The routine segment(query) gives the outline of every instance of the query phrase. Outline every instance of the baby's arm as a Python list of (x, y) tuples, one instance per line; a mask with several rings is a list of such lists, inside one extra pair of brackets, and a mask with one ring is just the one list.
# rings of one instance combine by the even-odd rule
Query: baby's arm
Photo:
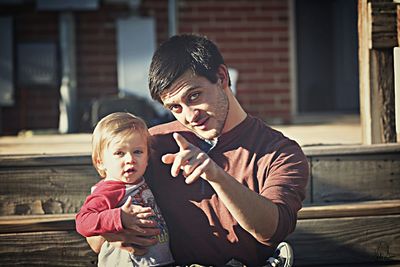
[(89, 196), (86, 200), (84, 204), (79, 211), (76, 216), (76, 230), (82, 235), (86, 237), (103, 234), (109, 232), (118, 232), (124, 229), (123, 228), (120, 218), (121, 208), (114, 208), (116, 205), (109, 199), (103, 195), (98, 194), (94, 194)]
[[(144, 208), (140, 206), (131, 204), (132, 198), (128, 196), (128, 199), (123, 206), (116, 209), (120, 210), (121, 221), (123, 228), (128, 230), (123, 230), (113, 233), (103, 233), (102, 236), (87, 236), (87, 241), (94, 252), (99, 253), (102, 245), (105, 240), (111, 243), (115, 247), (125, 250), (136, 255), (144, 255), (147, 251), (147, 247), (157, 243), (157, 239), (155, 238), (160, 232), (155, 221), (144, 219), (154, 215), (152, 209), (148, 207)], [(79, 220), (82, 223), (78, 223), (78, 219), (83, 218), (77, 216), (77, 230), (78, 229), (92, 226), (87, 226), (86, 223)], [(78, 228), (79, 224), (80, 228)]]
[(131, 204), (132, 198), (128, 196), (128, 199), (122, 207), (114, 208), (117, 205), (118, 199), (107, 197), (103, 194), (93, 194), (88, 197), (81, 209), (76, 216), (76, 230), (82, 235), (86, 237), (105, 234), (106, 233), (114, 233), (119, 232), (125, 229), (132, 229), (141, 232), (145, 231), (141, 227), (151, 224), (151, 220), (147, 219), (154, 214), (151, 208)]

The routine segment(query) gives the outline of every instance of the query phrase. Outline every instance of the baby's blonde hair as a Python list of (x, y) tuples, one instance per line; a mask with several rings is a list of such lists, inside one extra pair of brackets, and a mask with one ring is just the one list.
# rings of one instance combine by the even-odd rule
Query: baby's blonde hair
[(99, 163), (101, 162), (104, 149), (110, 144), (110, 142), (116, 138), (125, 138), (130, 135), (133, 131), (138, 133), (144, 136), (147, 141), (148, 152), (150, 151), (149, 148), (150, 135), (146, 124), (144, 120), (130, 113), (124, 112), (117, 112), (110, 114), (100, 120), (97, 124), (93, 132), (92, 139), (92, 162), (94, 166), (102, 178), (106, 176), (105, 170), (99, 167)]

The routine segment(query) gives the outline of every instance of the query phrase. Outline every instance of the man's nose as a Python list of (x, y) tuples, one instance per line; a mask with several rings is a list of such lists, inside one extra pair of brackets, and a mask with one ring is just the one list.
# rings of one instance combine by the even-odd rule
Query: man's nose
[(196, 121), (199, 115), (199, 110), (195, 108), (191, 107), (187, 107), (186, 110), (184, 110), (186, 118), (186, 120), (189, 122), (187, 123), (192, 123)]

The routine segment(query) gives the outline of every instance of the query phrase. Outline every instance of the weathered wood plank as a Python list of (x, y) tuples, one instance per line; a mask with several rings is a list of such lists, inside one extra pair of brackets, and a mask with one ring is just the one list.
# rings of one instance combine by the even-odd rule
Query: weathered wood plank
[[(391, 215), (400, 214), (400, 200), (386, 200), (384, 201), (375, 201), (361, 202), (347, 203), (304, 206), (299, 212), (298, 217), (300, 220), (309, 219), (335, 218), (346, 217), (370, 216)], [(26, 215), (0, 216), (0, 234), (9, 233), (34, 232), (45, 231), (58, 231), (75, 230), (75, 214), (56, 214), (52, 215)]]
[[(35, 166), (52, 166), (75, 165), (92, 165), (90, 154), (84, 153), (67, 154), (50, 154), (40, 155), (36, 154), (28, 155), (0, 155), (0, 167), (12, 167)], [(394, 143), (390, 143), (386, 144), (358, 145), (317, 146), (304, 147), (303, 150), (307, 157), (317, 156), (338, 155), (349, 155), (372, 154), (395, 154), (400, 153), (400, 144)]]
[[(288, 238), (288, 242), (293, 246), (295, 257), (295, 266), (308, 266), (317, 265), (324, 266), (333, 264), (347, 266), (362, 262), (364, 266), (368, 266), (372, 263), (385, 264), (400, 262), (400, 230), (398, 226), (400, 222), (400, 215), (388, 215), (386, 216), (367, 216), (348, 218), (314, 219), (299, 220), (296, 231)], [(35, 266), (89, 266), (95, 262), (97, 256), (91, 252), (83, 237), (72, 231), (53, 231), (49, 232), (38, 232), (11, 234), (0, 234), (0, 266), (9, 266), (17, 264)]]
[[(370, 216), (391, 215), (400, 214), (400, 200), (395, 200), (371, 201), (363, 202), (343, 203), (339, 204), (323, 205), (305, 206), (299, 211), (298, 218), (301, 219), (311, 219), (334, 218), (347, 217)], [(1, 220), (0, 225), (1, 227)]]
[(374, 116), (377, 116), (377, 120), (380, 124), (381, 132), (381, 139), (383, 143), (396, 143), (395, 117), (394, 78), (393, 48), (389, 49), (373, 50), (370, 53), (371, 78), (370, 82), (373, 93), (373, 97), (372, 102), (375, 103), (376, 108)]
[(0, 139), (0, 155), (17, 154), (42, 154), (75, 153), (85, 153), (89, 154), (91, 150), (91, 134), (84, 133), (78, 134), (69, 134), (47, 133), (36, 135), (31, 135), (27, 131), (24, 136), (2, 136)]
[(4, 216), (0, 216), (0, 234), (11, 233), (33, 232), (48, 231), (75, 231), (75, 214), (57, 214), (53, 215), (24, 215)]
[(346, 266), (350, 266), (354, 263), (369, 263), (373, 262), (382, 263), (400, 261), (400, 220), (400, 215), (389, 215), (385, 216), (358, 217), (350, 218), (314, 219), (299, 220), (295, 232), (289, 236), (288, 241), (292, 246), (295, 254), (295, 266), (302, 266), (340, 264)]
[(91, 158), (90, 154), (51, 154), (41, 155), (34, 154), (30, 155), (0, 155), (0, 168), (7, 167), (16, 167), (39, 166), (55, 166), (78, 165), (92, 165)]
[(359, 145), (351, 145), (329, 146), (324, 146), (304, 147), (303, 150), (306, 156), (309, 158), (317, 156), (352, 156), (367, 155), (365, 154), (372, 155), (381, 155), (396, 154), (400, 154), (400, 144), (396, 143), (388, 143), (386, 144)]
[(400, 46), (400, 2), (397, 0), (398, 5), (397, 6), (397, 38), (399, 46)]
[(390, 48), (397, 47), (399, 44), (397, 38), (397, 4), (392, 2), (378, 2), (374, 1), (369, 3), (368, 8), (370, 13), (371, 29), (371, 42), (371, 49)]
[[(92, 166), (88, 155), (43, 155), (34, 157), (26, 156), (0, 157), (0, 215), (9, 215), (67, 213), (77, 212), (90, 190), (91, 186), (99, 180), (98, 175)], [(318, 148), (312, 149), (308, 148), (305, 152), (310, 162), (312, 178), (308, 187), (306, 203), (319, 202), (330, 202), (379, 199), (383, 199), (388, 196), (392, 199), (398, 197), (398, 187), (400, 158), (400, 144), (388, 144), (386, 145), (358, 146), (347, 146), (322, 149)], [(372, 196), (352, 198), (363, 186), (374, 191)], [(336, 183), (340, 185), (349, 183), (351, 187), (344, 191), (339, 188), (331, 185)], [(377, 177), (381, 177), (383, 182), (375, 186), (373, 182), (377, 182)], [(339, 193), (340, 198), (335, 198), (335, 193)], [(364, 179), (360, 188), (360, 178)], [(353, 195), (347, 195), (349, 190)], [(358, 178), (354, 180), (353, 175)]]
[(312, 190), (312, 199), (313, 203), (335, 202), (348, 202), (373, 200), (400, 199), (400, 154), (382, 155), (375, 155), (343, 156), (338, 157), (330, 156), (312, 157), (312, 175), (311, 183)]
[[(395, 47), (393, 53), (394, 51), (394, 63), (395, 83), (395, 110), (396, 128), (397, 142), (400, 143), (400, 47)], [(400, 6), (399, 4), (398, 13), (398, 23), (398, 27), (400, 27)], [(399, 39), (400, 37), (400, 31), (399, 33)]]
[(49, 232), (34, 232), (30, 233), (0, 234), (0, 266), (96, 266), (97, 256), (89, 247), (84, 238), (75, 232), (71, 231), (53, 231)]
[(369, 22), (368, 1), (366, 0), (358, 0), (358, 27), (359, 55), (359, 75), (360, 103), (360, 114), (362, 133), (362, 143), (367, 144), (378, 143), (373, 141), (375, 138), (375, 134), (373, 133), (373, 129), (376, 128), (376, 122), (372, 118), (371, 92), (370, 87), (370, 68), (369, 55), (370, 39)]
[[(386, 13), (380, 9), (380, 5), (387, 5), (395, 8), (395, 3), (387, 1), (383, 2), (374, 0), (359, 0), (358, 9), (359, 55), (360, 91), (360, 110), (362, 129), (363, 144), (369, 144), (395, 142), (395, 130), (392, 123), (395, 119), (392, 115), (392, 111), (394, 107), (391, 96), (394, 90), (393, 79), (393, 47), (398, 45), (388, 44), (388, 39), (393, 40), (393, 37), (388, 38), (385, 29), (380, 28), (382, 20), (386, 20), (385, 15)], [(374, 20), (378, 23), (378, 28), (372, 25)], [(393, 11), (388, 19), (393, 21)], [(374, 39), (373, 41), (371, 28), (374, 28)], [(395, 25), (395, 21), (388, 26), (391, 27)]]
[(74, 213), (78, 211), (86, 197), (90, 192), (90, 187), (99, 181), (99, 177), (94, 168), (90, 165), (85, 166), (53, 166), (31, 167), (0, 168), (0, 215), (46, 214), (63, 213)]

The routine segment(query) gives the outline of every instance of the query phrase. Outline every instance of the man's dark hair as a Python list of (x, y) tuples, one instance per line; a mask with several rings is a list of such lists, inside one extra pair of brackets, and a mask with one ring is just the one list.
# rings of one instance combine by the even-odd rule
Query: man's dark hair
[(175, 35), (166, 41), (158, 48), (153, 56), (149, 72), (149, 87), (152, 98), (162, 103), (160, 96), (170, 87), (173, 82), (188, 70), (190, 70), (196, 75), (206, 77), (211, 83), (216, 83), (218, 79), (217, 74), (218, 67), (225, 62), (216, 45), (205, 37), (192, 34)]

